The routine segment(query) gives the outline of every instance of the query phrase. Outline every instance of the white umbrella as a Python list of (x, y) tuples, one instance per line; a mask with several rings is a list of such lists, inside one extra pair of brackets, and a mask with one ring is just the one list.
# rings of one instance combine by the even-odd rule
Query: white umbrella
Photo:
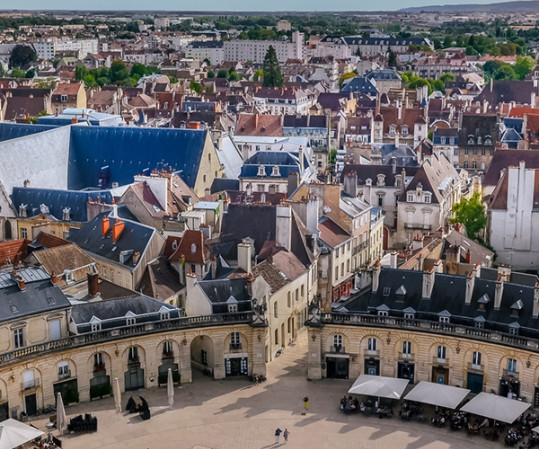
[(174, 401), (174, 390), (173, 377), (171, 368), (168, 368), (167, 390), (168, 401), (168, 405), (172, 408)]
[(62, 436), (65, 429), (66, 431), (66, 414), (62, 397), (60, 392), (58, 392), (57, 395), (57, 402), (56, 406), (57, 410), (56, 417), (56, 427), (59, 431)]
[(0, 449), (13, 449), (25, 443), (41, 436), (45, 433), (44, 432), (18, 421), (14, 419), (8, 419), (0, 423)]
[(366, 395), (394, 399), (400, 399), (406, 387), (409, 383), (408, 379), (393, 378), (381, 376), (367, 375), (361, 374), (347, 393), (351, 394)]
[(493, 394), (481, 392), (474, 398), (460, 409), (462, 411), (493, 419), (496, 421), (500, 421), (511, 424), (531, 406), (531, 404), (516, 400), (507, 398)]
[(120, 386), (118, 378), (115, 378), (114, 391), (113, 391), (115, 407), (117, 413), (121, 413), (122, 409), (121, 402), (121, 393)]
[(455, 409), (464, 399), (470, 391), (470, 390), (452, 386), (430, 382), (421, 381), (406, 395), (404, 399), (407, 400), (439, 406), (451, 409)]

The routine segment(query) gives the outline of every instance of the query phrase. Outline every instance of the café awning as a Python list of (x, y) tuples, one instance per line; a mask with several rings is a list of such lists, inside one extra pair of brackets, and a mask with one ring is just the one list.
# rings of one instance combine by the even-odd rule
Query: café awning
[(0, 449), (13, 449), (25, 443), (35, 439), (44, 434), (44, 432), (14, 419), (8, 419), (0, 423)]
[(348, 391), (349, 394), (365, 395), (379, 397), (394, 399), (400, 399), (406, 387), (409, 383), (409, 379), (404, 379), (369, 375), (361, 374)]
[(459, 410), (511, 424), (531, 406), (531, 404), (524, 402), (489, 393), (481, 392)]
[(425, 381), (421, 381), (403, 399), (452, 409), (455, 409), (464, 399), (471, 390)]

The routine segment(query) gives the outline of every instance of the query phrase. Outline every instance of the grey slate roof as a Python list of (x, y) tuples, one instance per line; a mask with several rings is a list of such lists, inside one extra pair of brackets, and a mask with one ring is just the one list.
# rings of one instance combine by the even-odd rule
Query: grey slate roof
[(242, 312), (251, 311), (252, 307), (251, 302), (251, 298), (248, 292), (248, 279), (244, 278), (239, 279), (227, 279), (204, 281), (200, 281), (198, 284), (212, 304), (213, 313), (228, 313), (228, 303), (230, 298), (234, 297), (238, 304), (238, 312)]
[[(138, 263), (142, 260), (147, 245), (155, 234), (159, 235), (159, 238), (163, 238), (154, 228), (126, 219), (123, 220), (124, 224), (124, 228), (117, 242), (113, 242), (111, 235), (113, 226), (117, 219), (110, 216), (109, 211), (98, 215), (93, 219), (85, 224), (79, 229), (72, 228), (68, 239), (79, 246), (83, 250), (109, 260), (117, 264), (133, 269), (136, 265), (133, 264), (132, 256), (134, 251), (140, 252), (140, 259)], [(110, 229), (104, 239), (101, 234), (101, 224), (102, 220), (105, 215), (109, 215), (110, 225)], [(120, 256), (123, 251), (127, 251), (128, 255), (124, 261), (120, 263)]]
[(16, 281), (12, 279), (11, 273), (0, 273), (0, 322), (12, 321), (21, 318), (70, 308), (71, 304), (59, 287), (52, 284), (50, 280), (50, 276), (44, 269), (35, 267), (18, 270), (17, 274), (22, 276), (25, 282), (25, 289), (21, 291)]

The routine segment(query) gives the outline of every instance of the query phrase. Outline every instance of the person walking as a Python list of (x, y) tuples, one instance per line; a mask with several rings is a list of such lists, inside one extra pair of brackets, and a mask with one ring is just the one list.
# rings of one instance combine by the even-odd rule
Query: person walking
[(286, 444), (288, 441), (289, 432), (286, 427), (283, 433), (284, 441)]
[(309, 398), (307, 397), (305, 397), (303, 398), (305, 410), (308, 411), (309, 409)]
[(275, 444), (278, 444), (279, 442), (280, 435), (282, 432), (282, 430), (278, 427), (275, 431)]

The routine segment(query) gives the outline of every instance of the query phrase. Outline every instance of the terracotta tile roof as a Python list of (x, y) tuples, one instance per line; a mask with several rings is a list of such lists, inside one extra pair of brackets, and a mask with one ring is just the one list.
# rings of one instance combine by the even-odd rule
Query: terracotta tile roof
[[(164, 250), (164, 257), (165, 255), (168, 259), (169, 258), (173, 255), (177, 248), (181, 240), (181, 237), (169, 235), (166, 240)], [(176, 242), (175, 244), (173, 243)]]
[(79, 83), (59, 83), (56, 88), (53, 92), (53, 95), (71, 95), (76, 96), (81, 88), (81, 84)]
[(46, 269), (49, 274), (53, 272), (59, 276), (58, 281), (58, 285), (63, 286), (67, 285), (65, 278), (63, 275), (66, 271), (71, 271), (75, 282), (81, 281), (86, 279), (87, 273), (91, 272), (89, 265), (93, 264), (93, 259), (89, 257), (86, 253), (75, 244), (69, 244), (67, 245), (59, 246), (33, 252), (32, 256)]
[(41, 245), (46, 248), (51, 248), (70, 244), (70, 242), (59, 237), (47, 233), (42, 231), (38, 235), (34, 242)]
[(206, 262), (206, 250), (204, 244), (204, 237), (201, 231), (190, 230), (186, 230), (183, 235), (176, 251), (170, 257), (170, 261), (178, 261), (182, 255), (185, 257), (185, 261), (189, 263), (202, 264)]
[(344, 243), (351, 238), (351, 235), (343, 229), (336, 223), (327, 217), (323, 217), (319, 224), (320, 237), (322, 241), (334, 248)]
[(524, 161), (526, 165), (526, 168), (539, 169), (539, 151), (535, 150), (500, 150), (495, 151), (494, 156), (492, 157), (490, 165), (485, 175), (483, 182), (483, 186), (493, 186), (497, 185), (500, 179), (502, 170), (510, 166), (517, 166), (520, 161)]
[(281, 115), (248, 114), (239, 114), (236, 129), (236, 135), (249, 136), (274, 136), (279, 137), (283, 136), (283, 129), (281, 123)]
[(19, 240), (14, 240), (0, 243), (0, 265), (7, 265), (11, 264), (16, 265), (19, 261), (23, 261), (28, 255), (28, 250), (27, 246), (31, 241), (24, 239), (17, 239)]
[(139, 287), (143, 294), (152, 297), (161, 301), (164, 301), (173, 296), (183, 288), (179, 281), (179, 274), (170, 265), (169, 261), (165, 257), (160, 257), (150, 263), (149, 263), (144, 274), (141, 279)]
[(269, 261), (267, 260), (256, 265), (252, 268), (253, 275), (257, 276), (261, 276), (267, 282), (270, 287), (272, 293), (273, 293), (279, 290), (289, 283), (290, 281), (283, 276), (278, 268)]
[(512, 108), (509, 114), (510, 117), (521, 118), (523, 118), (525, 114), (530, 115), (539, 115), (539, 109), (530, 107), (522, 106), (517, 106)]

